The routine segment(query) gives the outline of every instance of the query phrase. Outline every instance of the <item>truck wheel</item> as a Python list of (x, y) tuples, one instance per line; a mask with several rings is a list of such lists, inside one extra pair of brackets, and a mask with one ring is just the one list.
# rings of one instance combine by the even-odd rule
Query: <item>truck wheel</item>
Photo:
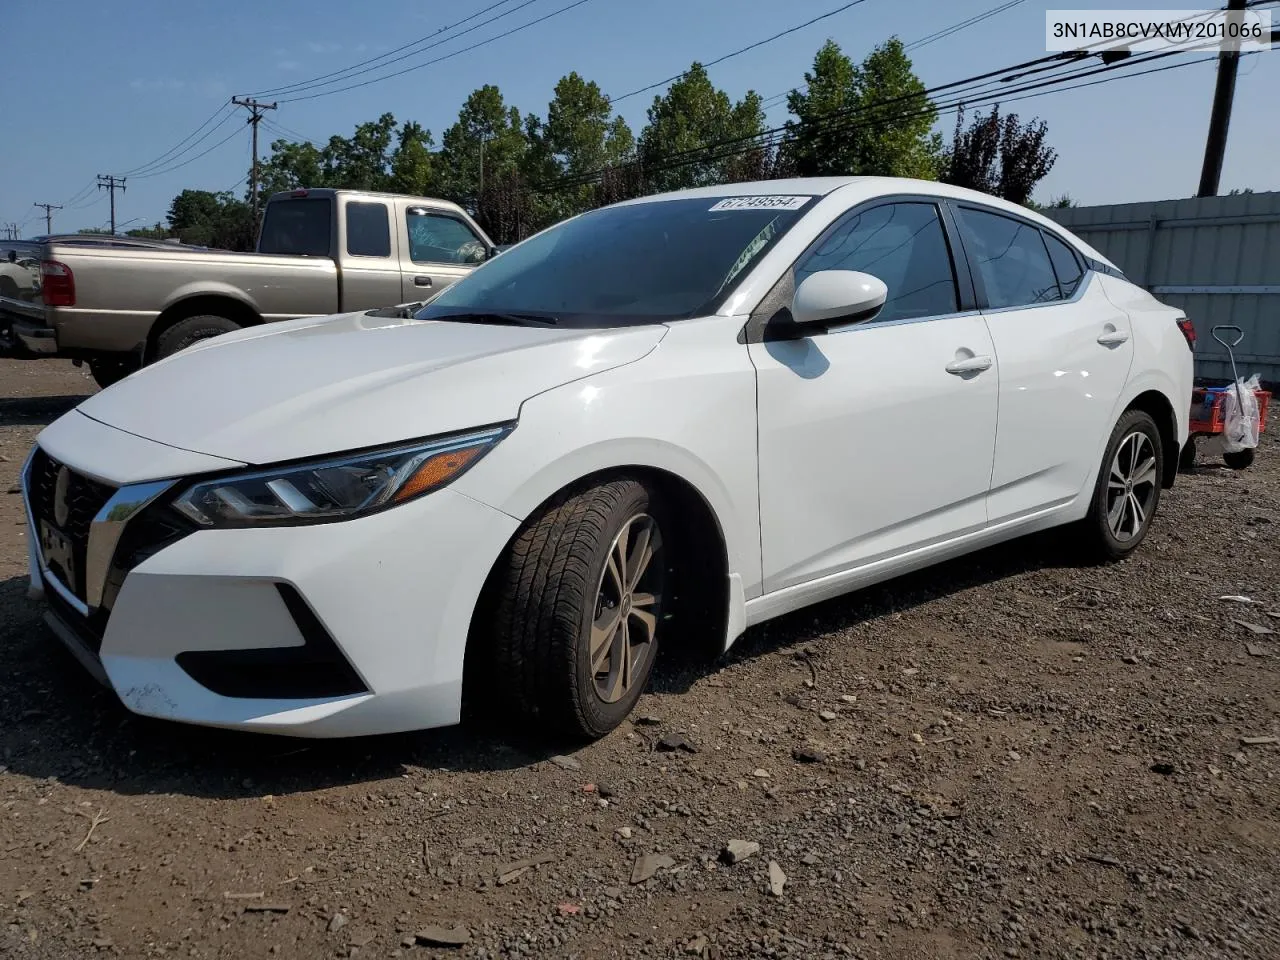
[(137, 370), (137, 363), (115, 359), (94, 359), (89, 361), (89, 367), (92, 377), (99, 387), (104, 389), (118, 382)]
[(156, 359), (162, 359), (178, 352), (198, 341), (241, 329), (240, 325), (229, 319), (214, 315), (202, 315), (185, 318), (164, 331), (158, 339), (156, 350)]

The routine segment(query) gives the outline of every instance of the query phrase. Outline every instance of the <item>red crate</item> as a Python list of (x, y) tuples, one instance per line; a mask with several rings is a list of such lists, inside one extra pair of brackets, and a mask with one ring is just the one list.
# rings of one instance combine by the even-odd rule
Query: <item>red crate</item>
[[(1190, 434), (1214, 435), (1222, 433), (1225, 427), (1224, 416), (1224, 401), (1227, 392), (1235, 389), (1234, 385), (1224, 387), (1194, 387), (1190, 415)], [(1271, 396), (1270, 391), (1260, 389), (1255, 391), (1259, 412), (1259, 434), (1265, 430)]]

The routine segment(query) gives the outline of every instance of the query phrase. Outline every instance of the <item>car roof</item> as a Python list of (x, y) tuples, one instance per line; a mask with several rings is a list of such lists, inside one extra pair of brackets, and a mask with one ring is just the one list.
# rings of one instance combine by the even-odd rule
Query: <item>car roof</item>
[(681, 199), (763, 196), (827, 196), (839, 190), (855, 188), (869, 200), (880, 194), (919, 194), (958, 201), (970, 201), (993, 209), (1007, 212), (1034, 222), (1058, 236), (1071, 241), (1072, 245), (1087, 256), (1114, 267), (1111, 261), (1060, 224), (1030, 208), (986, 193), (937, 181), (894, 177), (858, 176), (790, 178), (721, 184), (657, 194), (620, 202), (614, 206), (624, 206)]

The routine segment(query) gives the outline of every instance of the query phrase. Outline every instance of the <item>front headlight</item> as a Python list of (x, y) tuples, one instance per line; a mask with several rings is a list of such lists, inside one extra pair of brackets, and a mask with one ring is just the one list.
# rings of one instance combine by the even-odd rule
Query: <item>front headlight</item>
[(297, 524), (353, 518), (397, 505), (437, 489), (454, 480), (511, 431), (508, 425), (468, 434), (221, 477), (194, 484), (173, 501), (172, 507), (202, 527), (231, 527)]

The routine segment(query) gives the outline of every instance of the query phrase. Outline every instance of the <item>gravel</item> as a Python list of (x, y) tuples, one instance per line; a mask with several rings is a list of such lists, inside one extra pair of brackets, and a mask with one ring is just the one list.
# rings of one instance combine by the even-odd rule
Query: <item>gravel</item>
[[(1210, 444), (1165, 499), (1148, 541), (1132, 559), (1111, 567), (1073, 566), (1061, 535), (1036, 536), (852, 595), (749, 631), (730, 654), (712, 665), (665, 664), (630, 724), (584, 749), (451, 730), (345, 742), (284, 740), (168, 725), (131, 716), (56, 646), (27, 597), (20, 498), (0, 492), (0, 956), (30, 960), (89, 956), (595, 958), (1280, 957), (1280, 663), (1273, 637), (1232, 621), (1280, 630), (1280, 422), (1273, 419), (1250, 471), (1226, 471)], [(63, 362), (0, 362), (0, 491), (11, 487), (38, 428), (94, 388), (80, 371)], [(754, 847), (751, 857), (721, 858), (735, 840)], [(658, 731), (687, 743), (654, 749)]]

